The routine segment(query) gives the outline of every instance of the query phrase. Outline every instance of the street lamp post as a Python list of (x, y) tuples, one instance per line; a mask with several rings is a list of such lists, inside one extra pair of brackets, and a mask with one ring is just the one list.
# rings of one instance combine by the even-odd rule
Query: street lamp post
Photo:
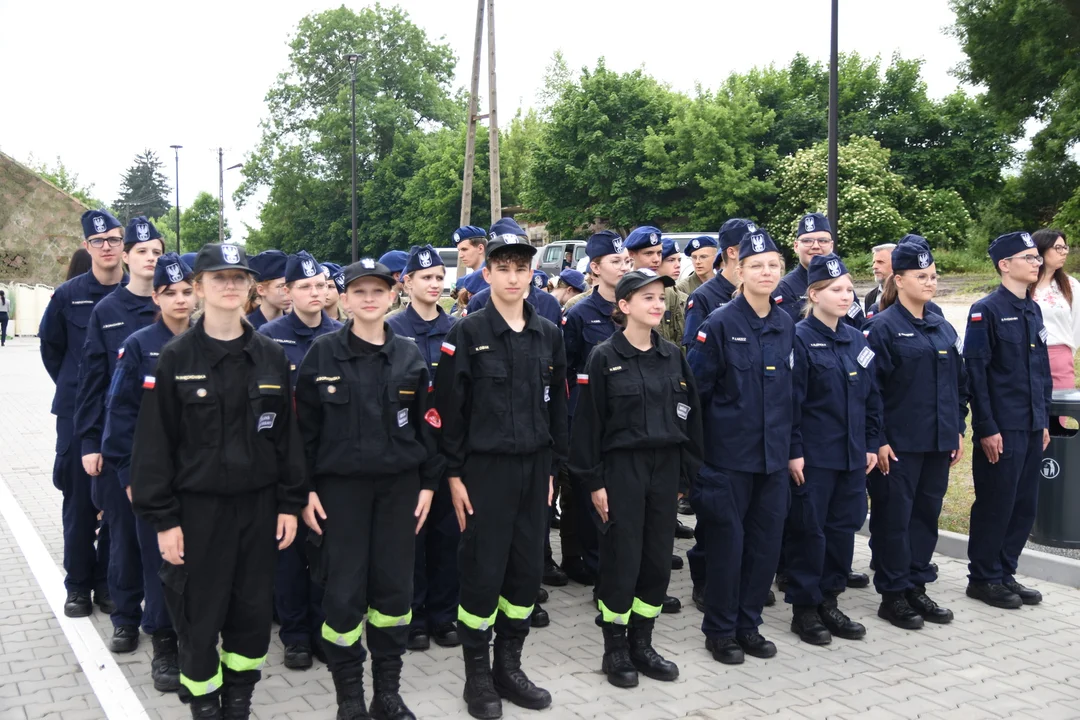
[(831, 43), (828, 130), (828, 187), (827, 191), (828, 217), (835, 237), (838, 232), (838, 73), (838, 0), (832, 0), (831, 17)]
[(175, 157), (175, 175), (176, 197), (176, 250), (177, 254), (181, 254), (180, 207), (179, 195), (178, 166), (178, 150), (182, 148), (182, 145), (171, 145), (170, 147), (174, 149)]
[(345, 57), (351, 65), (351, 193), (352, 197), (351, 210), (352, 229), (351, 248), (351, 257), (354, 264), (358, 259), (357, 220), (356, 158), (356, 89), (355, 85), (356, 77), (356, 68), (360, 55), (352, 52)]

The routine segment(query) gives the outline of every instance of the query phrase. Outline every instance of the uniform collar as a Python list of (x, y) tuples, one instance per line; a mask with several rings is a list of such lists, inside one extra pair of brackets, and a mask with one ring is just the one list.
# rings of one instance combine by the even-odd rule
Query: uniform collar
[(403, 311), (406, 319), (413, 331), (414, 336), (418, 336), (424, 334), (447, 334), (452, 324), (450, 319), (439, 305), (436, 305), (437, 312), (437, 316), (433, 323), (425, 320), (419, 316), (411, 304)]
[(914, 317), (900, 301), (896, 300), (894, 304), (898, 311), (908, 322), (917, 327), (927, 326), (934, 329), (946, 321), (935, 313), (929, 311), (924, 304), (924, 314), (922, 319)]
[[(175, 336), (162, 318), (159, 318), (153, 325), (157, 330), (158, 334), (166, 338), (171, 338)], [(192, 327), (190, 320), (188, 328)]]
[(610, 316), (616, 304), (607, 300), (598, 292), (598, 285), (593, 288), (593, 291), (588, 299), (582, 302), (591, 302), (603, 315)]
[(804, 289), (808, 286), (808, 268), (801, 265), (799, 262), (788, 274), (786, 277), (794, 281), (798, 281)]
[(321, 312), (320, 323), (319, 327), (313, 328), (308, 326), (297, 316), (295, 312), (290, 312), (284, 317), (288, 318), (285, 321), (289, 326), (293, 334), (304, 337), (314, 334), (316, 330), (321, 329), (326, 323), (326, 314)]
[(714, 287), (719, 291), (729, 296), (733, 295), (736, 289), (735, 285), (730, 282), (720, 271), (707, 283), (715, 283)]
[[(483, 314), (488, 320), (489, 325), (496, 335), (501, 335), (511, 330), (503, 317), (497, 310), (489, 299), (488, 304), (484, 307), (490, 311)], [(524, 330), (529, 330), (540, 332), (542, 328), (539, 317), (536, 311), (530, 303), (523, 301), (523, 310), (525, 321), (525, 325)]]
[[(613, 334), (611, 342), (616, 351), (625, 358), (630, 358), (644, 353), (649, 351), (643, 351), (631, 344), (625, 335), (622, 328)], [(650, 335), (653, 347), (661, 356), (668, 357), (670, 354), (669, 346), (662, 342), (660, 337), (656, 330), (651, 330)]]
[[(208, 336), (205, 331), (203, 318), (200, 318), (193, 327), (197, 338), (202, 346), (204, 355), (209, 362), (211, 366), (217, 366), (228, 354), (220, 341), (216, 341)], [(254, 361), (253, 341), (255, 333), (254, 329), (247, 323), (242, 323), (244, 346), (245, 353)]]
[(851, 339), (843, 330), (844, 324), (843, 320), (838, 321), (836, 332), (822, 322), (811, 313), (804, 321), (807, 327), (829, 340), (841, 343), (848, 343)]
[[(346, 361), (359, 356), (352, 349), (349, 343), (349, 337), (354, 321), (351, 317), (340, 329), (336, 331), (334, 354), (336, 359)], [(391, 327), (384, 321), (385, 342), (377, 351), (389, 360), (393, 360), (392, 343), (395, 336)]]
[[(92, 270), (88, 270), (84, 275), (87, 284), (87, 288), (90, 293), (98, 295), (107, 293), (118, 286), (114, 285), (103, 285), (97, 280)], [(122, 286), (127, 284), (129, 280), (128, 274), (123, 274), (121, 280), (117, 285)]]
[(770, 298), (770, 313), (765, 318), (761, 318), (753, 308), (749, 304), (744, 295), (740, 293), (732, 300), (731, 304), (734, 304), (747, 320), (751, 328), (755, 330), (759, 330), (766, 325), (775, 325), (775, 319), (776, 311), (775, 304)]
[(1016, 309), (1023, 310), (1028, 307), (1028, 303), (1031, 302), (1029, 298), (1019, 298), (1002, 284), (999, 285), (995, 292), (1002, 294)]
[(152, 298), (148, 296), (146, 297), (138, 296), (131, 292), (127, 285), (123, 285), (115, 290), (113, 293), (119, 302), (129, 309), (134, 310), (142, 309), (153, 306)]

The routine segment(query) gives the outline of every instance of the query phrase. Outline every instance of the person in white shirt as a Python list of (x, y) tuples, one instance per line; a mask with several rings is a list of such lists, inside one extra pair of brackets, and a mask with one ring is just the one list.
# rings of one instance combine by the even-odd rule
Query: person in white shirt
[(1065, 236), (1060, 230), (1042, 229), (1032, 235), (1044, 263), (1040, 269), (1033, 293), (1033, 298), (1041, 309), (1044, 325), (1048, 333), (1047, 342), (1054, 389), (1074, 389), (1076, 385), (1074, 367), (1074, 357), (1080, 342), (1080, 282), (1064, 272), (1064, 266), (1070, 250)]

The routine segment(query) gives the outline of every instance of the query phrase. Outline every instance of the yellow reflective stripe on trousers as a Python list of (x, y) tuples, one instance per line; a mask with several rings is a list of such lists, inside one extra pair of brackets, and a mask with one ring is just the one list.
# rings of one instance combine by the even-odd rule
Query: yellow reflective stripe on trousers
[(623, 613), (616, 613), (609, 609), (602, 601), (598, 601), (598, 605), (601, 612), (603, 622), (621, 625), (627, 625), (630, 617), (630, 611)]
[(328, 624), (324, 622), (321, 629), (321, 635), (327, 641), (336, 645), (346, 647), (354, 645), (359, 641), (362, 632), (363, 622), (354, 629), (345, 633), (339, 633), (331, 628)]
[(383, 628), (406, 626), (411, 623), (412, 615), (411, 609), (406, 615), (398, 616), (394, 616), (386, 615), (373, 608), (368, 607), (367, 620), (370, 625), (374, 627)]
[(468, 627), (474, 630), (486, 630), (494, 624), (497, 612), (492, 613), (490, 617), (481, 617), (471, 614), (459, 605), (458, 614), (458, 620), (463, 623)]
[(656, 606), (650, 605), (635, 597), (630, 611), (637, 614), (640, 616), (647, 618), (655, 618), (661, 613), (662, 607), (658, 605)]
[(260, 669), (267, 659), (265, 655), (259, 658), (250, 658), (234, 653), (228, 652), (223, 650), (221, 653), (221, 661), (224, 666), (236, 672), (242, 672)]
[(185, 686), (192, 695), (197, 697), (207, 695), (217, 690), (222, 686), (223, 678), (222, 670), (219, 664), (215, 675), (208, 680), (204, 681), (195, 681), (181, 673), (180, 676), (180, 683)]
[(525, 620), (529, 618), (533, 610), (534, 604), (527, 607), (513, 605), (507, 600), (500, 595), (498, 603), (498, 611), (500, 611), (509, 618), (515, 620)]

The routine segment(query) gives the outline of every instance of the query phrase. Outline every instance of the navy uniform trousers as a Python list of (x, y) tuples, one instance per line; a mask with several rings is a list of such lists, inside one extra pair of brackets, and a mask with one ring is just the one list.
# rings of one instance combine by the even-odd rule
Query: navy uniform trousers
[(64, 541), (64, 567), (66, 572), (65, 585), (68, 591), (102, 591), (106, 589), (109, 566), (109, 537), (107, 525), (98, 521), (98, 510), (93, 499), (94, 484), (83, 469), (78, 438), (74, 437), (74, 423), (72, 418), (57, 416), (56, 421), (56, 452), (53, 470), (53, 485), (63, 493), (62, 514)]
[(433, 630), (442, 625), (451, 624), (456, 620), (458, 600), (458, 582), (457, 551), (460, 533), (448, 483), (444, 481), (435, 492), (427, 521), (416, 538), (413, 584), (413, 629), (424, 631)]

